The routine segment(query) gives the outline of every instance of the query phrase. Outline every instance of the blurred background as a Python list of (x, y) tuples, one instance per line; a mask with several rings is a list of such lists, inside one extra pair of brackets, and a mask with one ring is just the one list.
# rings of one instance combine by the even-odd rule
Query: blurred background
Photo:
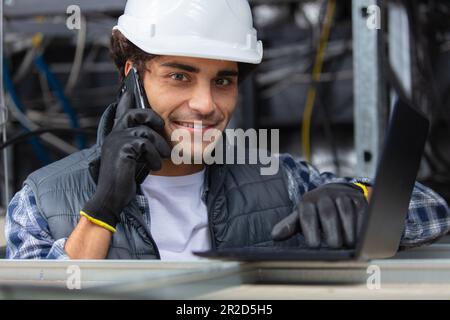
[[(288, 152), (301, 159), (310, 161), (321, 170), (334, 172), (343, 176), (370, 176), (374, 173), (390, 110), (397, 97), (402, 96), (427, 115), (431, 121), (431, 130), (418, 178), (450, 201), (450, 2), (445, 0), (394, 1), (354, 0), (325, 1), (251, 0), (257, 32), (264, 43), (264, 61), (241, 86), (239, 107), (229, 127), (280, 129), (280, 152)], [(102, 112), (115, 100), (119, 86), (117, 71), (109, 55), (109, 41), (112, 28), (123, 11), (126, 0), (91, 1), (85, 0), (3, 0), (2, 68), (4, 96), (1, 102), (2, 166), (0, 173), (1, 214), (28, 174), (71, 153), (94, 144), (97, 124)]]

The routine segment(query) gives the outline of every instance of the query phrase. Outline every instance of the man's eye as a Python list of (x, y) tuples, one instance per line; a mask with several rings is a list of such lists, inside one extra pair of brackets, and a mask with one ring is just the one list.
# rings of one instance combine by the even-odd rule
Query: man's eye
[(171, 79), (178, 81), (187, 81), (189, 80), (187, 76), (185, 74), (179, 73), (175, 73), (171, 75), (170, 74)]
[(217, 79), (216, 81), (216, 85), (221, 86), (227, 86), (233, 83), (232, 82), (230, 79), (224, 78), (220, 78), (222, 79)]

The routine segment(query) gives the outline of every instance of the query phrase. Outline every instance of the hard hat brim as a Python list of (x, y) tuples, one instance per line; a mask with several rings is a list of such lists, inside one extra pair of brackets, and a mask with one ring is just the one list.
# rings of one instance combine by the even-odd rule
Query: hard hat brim
[(262, 61), (263, 53), (263, 45), (261, 41), (256, 41), (255, 48), (247, 48), (234, 44), (229, 43), (225, 44), (221, 42), (203, 38), (198, 36), (168, 37), (156, 39), (141, 39), (134, 37), (123, 28), (117, 25), (112, 30), (119, 30), (126, 38), (143, 51), (150, 54), (159, 55), (178, 56), (209, 59), (221, 60), (254, 64), (258, 64)]

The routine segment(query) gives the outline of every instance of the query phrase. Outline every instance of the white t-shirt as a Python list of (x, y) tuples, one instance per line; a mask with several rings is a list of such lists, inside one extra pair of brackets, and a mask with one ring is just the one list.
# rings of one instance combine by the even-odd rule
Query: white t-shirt
[(204, 177), (205, 169), (203, 171), (189, 175), (173, 177), (149, 175), (144, 181), (141, 186), (142, 190), (148, 201), (150, 207), (151, 229), (152, 236), (158, 247), (160, 254), (162, 260), (192, 260), (200, 258), (192, 254), (192, 251), (203, 251), (211, 249), (211, 244), (208, 223), (207, 209), (201, 198), (203, 189)]

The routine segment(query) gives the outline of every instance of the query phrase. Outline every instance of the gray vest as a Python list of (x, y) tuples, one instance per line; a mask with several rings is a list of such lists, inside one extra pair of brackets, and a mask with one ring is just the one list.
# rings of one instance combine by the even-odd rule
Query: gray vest
[[(288, 194), (286, 178), (283, 170), (279, 170), (278, 174), (270, 176), (261, 176), (259, 165), (239, 165), (211, 165), (206, 168), (204, 193), (203, 198), (207, 207), (212, 244), (214, 249), (241, 247), (274, 246), (270, 234), (273, 226), (292, 211), (293, 206)], [(24, 183), (30, 186), (36, 198), (38, 208), (48, 223), (49, 229), (54, 239), (69, 237), (80, 217), (79, 213), (85, 202), (92, 197), (95, 191), (100, 158), (100, 148), (104, 138), (111, 131), (115, 109), (114, 103), (104, 113), (99, 124), (97, 142), (92, 148), (80, 151), (36, 171), (29, 176)], [(158, 250), (150, 233), (150, 227), (144, 218), (147, 213), (140, 209), (137, 200), (133, 200), (121, 213), (121, 220), (117, 226), (117, 232), (113, 235), (107, 258), (112, 259), (159, 259)], [(298, 245), (296, 238), (276, 245), (289, 246)]]

